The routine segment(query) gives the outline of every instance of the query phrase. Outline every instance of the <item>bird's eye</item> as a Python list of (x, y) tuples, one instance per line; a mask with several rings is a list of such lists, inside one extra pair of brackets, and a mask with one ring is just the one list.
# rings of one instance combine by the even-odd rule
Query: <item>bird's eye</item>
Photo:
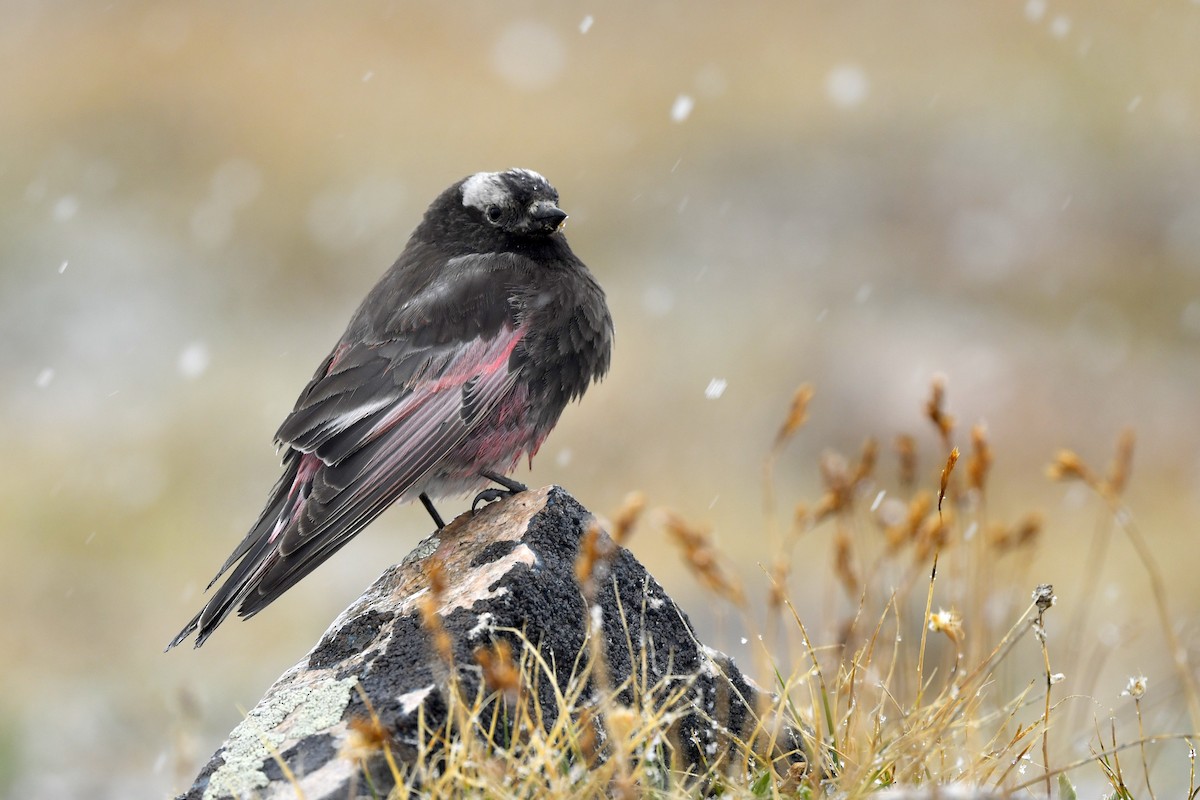
[(489, 205), (487, 208), (485, 213), (489, 221), (493, 223), (499, 222), (502, 216), (502, 209), (497, 205)]

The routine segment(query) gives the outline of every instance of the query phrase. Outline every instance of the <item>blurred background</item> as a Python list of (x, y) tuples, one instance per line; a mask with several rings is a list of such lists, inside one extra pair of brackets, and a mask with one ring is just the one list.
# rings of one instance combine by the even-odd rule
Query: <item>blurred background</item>
[[(278, 473), (271, 435), (363, 296), (400, 250), (430, 199), (471, 172), (521, 166), (543, 172), (560, 191), (572, 245), (607, 289), (618, 332), (612, 373), (564, 417), (524, 482), (562, 484), (597, 513), (611, 513), (631, 489), (710, 527), (758, 604), (765, 591), (761, 466), (798, 383), (815, 386), (810, 422), (776, 465), (780, 508), (819, 497), (819, 454), (831, 448), (853, 455), (868, 435), (884, 443), (881, 471), (895, 470), (887, 445), (901, 431), (918, 435), (924, 484), (934, 488), (943, 453), (921, 411), (933, 375), (943, 374), (960, 428), (986, 420), (997, 458), (990, 511), (1003, 519), (1040, 507), (1048, 530), (1028, 569), (1031, 582), (1053, 582), (1067, 605), (1083, 584), (1097, 586), (1098, 635), (1126, 634), (1106, 659), (1112, 675), (1094, 687), (1100, 717), (1118, 703), (1125, 676), (1144, 672), (1162, 693), (1145, 698), (1161, 729), (1187, 728), (1147, 602), (1147, 582), (1119, 538), (1104, 575), (1079, 574), (1097, 514), (1077, 489), (1045, 481), (1042, 469), (1062, 445), (1102, 469), (1122, 426), (1133, 425), (1139, 440), (1129, 503), (1159, 559), (1185, 637), (1200, 605), (1194, 576), (1200, 503), (1200, 58), (1200, 3), (1020, 0), (995, 3), (778, 3), (736, 8), (721, 3), (585, 4), (401, 4), (2, 2), (0, 8), (0, 410), (5, 457), (0, 463), (0, 793), (16, 798), (154, 798), (182, 788), (277, 675), (303, 656), (340, 610), (431, 530), (422, 508), (398, 508), (250, 624), (230, 620), (201, 651), (161, 649), (201, 604), (203, 587), (255, 517)], [(745, 658), (745, 630), (706, 600), (652, 519), (630, 545), (715, 644)], [(801, 612), (828, 641), (827, 535), (806, 538), (791, 589)]]

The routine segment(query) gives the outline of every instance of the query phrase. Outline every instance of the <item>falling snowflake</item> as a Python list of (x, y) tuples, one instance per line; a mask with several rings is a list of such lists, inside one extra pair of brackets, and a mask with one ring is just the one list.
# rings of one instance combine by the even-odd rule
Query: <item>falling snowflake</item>
[(195, 342), (188, 345), (180, 354), (177, 364), (180, 375), (189, 380), (193, 380), (201, 376), (208, 368), (210, 361), (210, 354), (206, 345), (201, 342)]
[(671, 113), (671, 119), (677, 123), (682, 123), (689, 117), (694, 107), (694, 100), (691, 96), (684, 94), (680, 94), (675, 100), (672, 106)]
[(567, 61), (567, 51), (562, 39), (553, 27), (535, 19), (513, 21), (502, 31), (492, 47), (491, 62), (495, 74), (511, 87), (522, 91), (537, 91), (545, 89), (557, 83), (563, 74)]
[(78, 213), (79, 207), (79, 200), (73, 195), (64, 195), (55, 203), (52, 213), (54, 220), (61, 222), (72, 219)]
[(847, 64), (838, 66), (831, 70), (826, 77), (825, 86), (826, 93), (830, 100), (839, 108), (846, 109), (857, 107), (865, 100), (868, 93), (869, 85), (868, 79), (862, 69), (856, 65)]
[(675, 304), (675, 297), (673, 292), (669, 287), (662, 285), (653, 285), (645, 288), (642, 295), (642, 306), (649, 315), (655, 317), (662, 317), (671, 312)]

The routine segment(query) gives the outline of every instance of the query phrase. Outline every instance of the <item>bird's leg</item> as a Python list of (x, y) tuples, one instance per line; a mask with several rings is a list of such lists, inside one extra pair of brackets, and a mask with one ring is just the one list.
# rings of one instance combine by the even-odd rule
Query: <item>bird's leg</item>
[(526, 491), (528, 487), (522, 483), (489, 470), (482, 470), (479, 474), (483, 477), (498, 484), (504, 488), (492, 488), (486, 489), (477, 494), (472, 504), (472, 513), (480, 503), (486, 503)]
[(519, 493), (529, 490), (525, 484), (503, 475), (487, 470), (480, 471), (481, 476), (501, 485), (510, 495)]
[(430, 514), (438, 530), (444, 529), (445, 524), (432, 502), (426, 493), (420, 493), (419, 498), (427, 512)]

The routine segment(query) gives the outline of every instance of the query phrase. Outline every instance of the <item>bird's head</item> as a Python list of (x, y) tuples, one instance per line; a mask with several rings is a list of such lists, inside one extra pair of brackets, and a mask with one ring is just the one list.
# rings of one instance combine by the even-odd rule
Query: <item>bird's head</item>
[(558, 206), (558, 192), (538, 173), (523, 169), (511, 169), (503, 172), (479, 172), (461, 182), (462, 204), (469, 216), (487, 226), (509, 234), (534, 237), (551, 235), (559, 231), (568, 217)]

